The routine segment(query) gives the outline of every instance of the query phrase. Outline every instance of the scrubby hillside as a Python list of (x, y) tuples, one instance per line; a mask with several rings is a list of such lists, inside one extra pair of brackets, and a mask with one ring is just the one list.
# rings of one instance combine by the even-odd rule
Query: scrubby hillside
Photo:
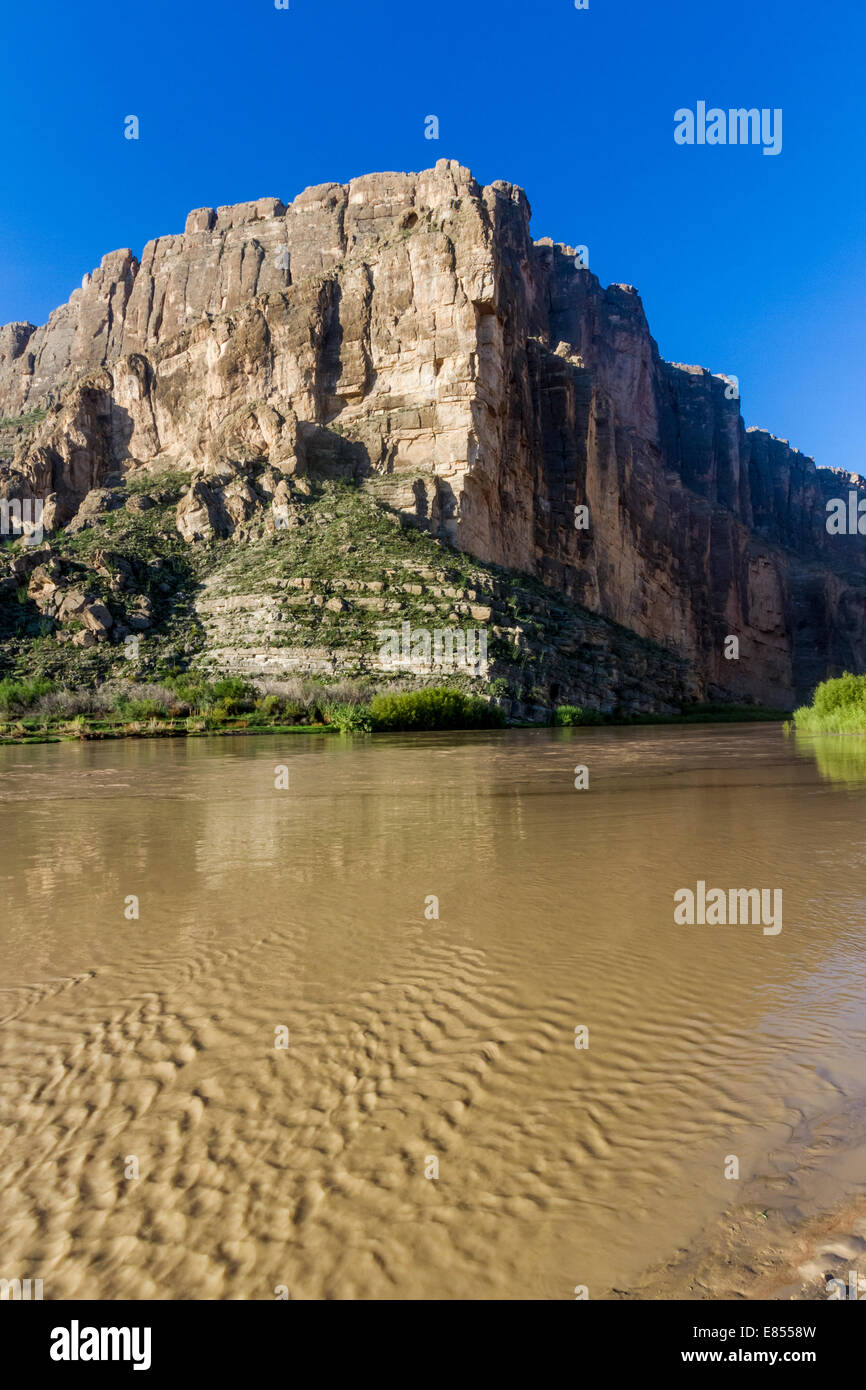
[[(412, 525), (366, 490), (341, 482), (299, 480), (276, 529), (272, 512), (246, 527), (242, 535), (187, 544), (176, 529), (176, 512), (187, 481), (173, 474), (146, 475), (91, 492), (83, 514), (41, 546), (7, 545), (0, 560), (0, 648), (3, 675), (38, 676), (75, 688), (114, 678), (154, 680), (189, 666), (211, 676), (236, 674), (275, 687), (302, 674), (334, 687), (363, 676), (370, 687), (447, 684), (500, 700), (515, 717), (541, 718), (558, 701), (629, 713), (674, 710), (693, 696), (682, 660), (558, 596), (524, 576), (477, 562)], [(423, 633), (469, 633), (486, 643), (486, 660), (448, 660), (447, 644), (437, 663), (434, 641), (426, 662)]]

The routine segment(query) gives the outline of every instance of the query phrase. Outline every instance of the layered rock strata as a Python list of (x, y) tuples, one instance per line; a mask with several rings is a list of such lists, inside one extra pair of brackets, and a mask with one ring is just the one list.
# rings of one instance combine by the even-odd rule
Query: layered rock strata
[[(172, 467), (190, 475), (176, 524), (189, 543), (238, 534), (264, 509), (290, 512), (292, 489), (304, 476), (351, 478), (385, 493), (392, 506), (477, 559), (527, 573), (579, 604), (661, 645), (689, 663), (698, 692), (789, 706), (828, 673), (866, 669), (866, 555), (863, 537), (827, 533), (827, 499), (866, 492), (861, 478), (824, 469), (765, 431), (745, 429), (732, 380), (660, 359), (637, 291), (628, 285), (602, 286), (567, 246), (531, 239), (527, 196), (509, 183), (480, 187), (466, 168), (443, 161), (423, 174), (380, 174), (309, 189), (287, 206), (275, 198), (190, 213), (183, 233), (148, 242), (140, 261), (129, 251), (114, 251), (42, 328), (16, 322), (0, 330), (0, 495), (46, 498), (49, 523), (67, 525), (90, 492), (118, 474)], [(739, 639), (739, 660), (727, 659), (728, 636)]]

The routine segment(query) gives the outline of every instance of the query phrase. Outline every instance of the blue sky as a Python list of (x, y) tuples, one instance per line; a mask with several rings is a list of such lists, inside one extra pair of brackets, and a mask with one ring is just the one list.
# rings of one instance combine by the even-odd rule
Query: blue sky
[[(38, 5), (6, 7), (0, 74), (4, 175), (0, 192), (0, 320), (43, 321), (108, 251), (182, 229), (188, 209), (272, 195), (288, 200), (311, 184), (387, 169), (418, 170), (446, 156), (469, 166), (482, 183), (502, 177), (524, 186), (533, 207), (533, 234), (589, 246), (591, 267), (604, 281), (637, 285), (663, 355), (739, 375), (745, 422), (769, 428), (825, 464), (863, 472), (866, 431), (866, 179), (865, 5), (859, 0), (822, 4), (791, 0), (592, 0), (584, 12), (570, 0), (292, 0), (286, 12), (269, 0), (154, 0), (143, 6), (43, 0)], [(702, 100), (715, 107), (783, 108), (783, 149), (777, 158), (752, 147), (679, 147), (673, 141), (674, 111)], [(140, 140), (124, 140), (124, 117), (140, 117)], [(440, 118), (440, 140), (424, 139), (426, 115)]]

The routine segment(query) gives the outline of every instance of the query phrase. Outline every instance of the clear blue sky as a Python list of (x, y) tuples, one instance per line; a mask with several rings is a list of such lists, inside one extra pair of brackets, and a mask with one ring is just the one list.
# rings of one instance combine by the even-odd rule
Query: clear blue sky
[[(865, 0), (592, 0), (586, 12), (569, 0), (293, 0), (286, 12), (267, 0), (153, 0), (141, 5), (93, 0), (42, 0), (4, 10), (0, 89), (3, 179), (0, 194), (0, 320), (43, 321), (108, 251), (182, 229), (188, 209), (273, 195), (289, 200), (308, 185), (384, 169), (417, 170), (449, 156), (470, 167), (482, 183), (502, 177), (523, 185), (533, 206), (533, 234), (590, 247), (591, 267), (605, 283), (621, 280), (638, 286), (663, 356), (739, 374), (745, 422), (767, 427), (824, 463), (863, 472), (866, 431), (866, 161)], [(673, 141), (674, 111), (702, 100), (712, 105), (783, 108), (783, 150), (775, 159), (752, 147), (678, 147)], [(124, 140), (123, 121), (131, 113), (140, 117), (141, 140)], [(440, 141), (424, 140), (424, 118), (433, 113), (440, 119)]]

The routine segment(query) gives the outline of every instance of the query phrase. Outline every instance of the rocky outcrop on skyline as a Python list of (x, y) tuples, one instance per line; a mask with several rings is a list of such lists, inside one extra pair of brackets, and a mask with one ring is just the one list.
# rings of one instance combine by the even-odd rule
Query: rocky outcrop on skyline
[[(190, 546), (214, 536), (238, 536), (277, 513), (289, 517), (303, 478), (348, 478), (477, 560), (517, 570), (688, 661), (698, 696), (748, 699), (787, 707), (828, 674), (866, 669), (866, 561), (862, 537), (827, 534), (826, 501), (866, 490), (860, 477), (825, 469), (765, 431), (746, 429), (730, 379), (661, 359), (634, 287), (600, 284), (569, 247), (531, 239), (528, 198), (510, 183), (480, 187), (466, 168), (442, 161), (421, 174), (378, 174), (308, 189), (287, 206), (275, 198), (189, 213), (184, 233), (149, 241), (139, 262), (130, 250), (112, 251), (42, 328), (16, 322), (0, 329), (0, 416), (28, 420), (27, 428), (6, 424), (7, 455), (0, 467), (0, 496), (45, 498), (53, 525), (70, 523), (89, 494), (116, 475), (175, 469), (190, 477), (177, 514), (177, 529)], [(727, 636), (739, 640), (739, 660), (725, 658)]]

